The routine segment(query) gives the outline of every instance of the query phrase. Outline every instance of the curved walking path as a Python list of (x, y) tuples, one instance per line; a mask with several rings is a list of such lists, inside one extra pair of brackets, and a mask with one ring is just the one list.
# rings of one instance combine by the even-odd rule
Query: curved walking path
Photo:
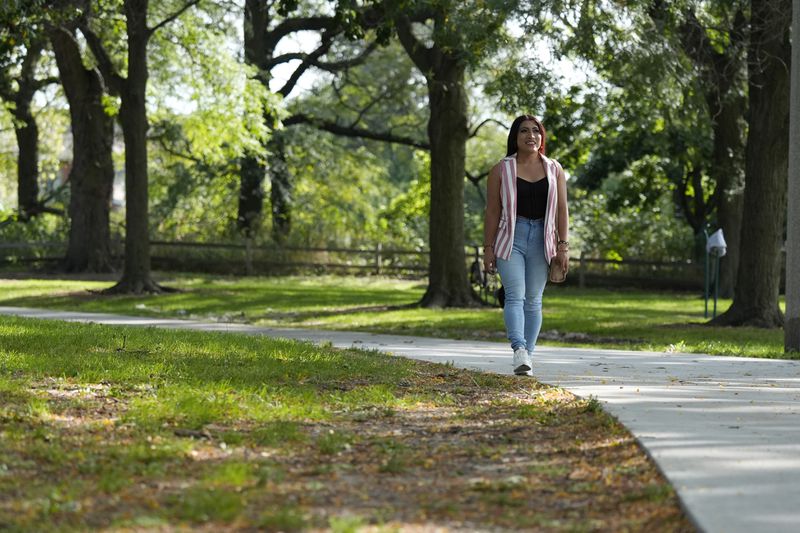
[[(580, 396), (596, 396), (637, 438), (669, 479), (694, 523), (706, 532), (800, 532), (800, 362), (701, 355), (548, 347), (538, 347), (533, 372), (541, 382), (560, 386)], [(62, 320), (253, 334), (331, 343), (337, 347), (376, 349), (402, 356), (436, 362), (451, 362), (458, 367), (510, 374), (510, 350), (503, 344), (348, 332), (266, 328), (249, 325), (0, 307), (0, 314)]]

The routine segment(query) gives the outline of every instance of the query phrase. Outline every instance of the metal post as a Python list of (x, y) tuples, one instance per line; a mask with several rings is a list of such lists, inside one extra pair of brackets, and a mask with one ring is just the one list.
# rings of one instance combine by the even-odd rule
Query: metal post
[(382, 243), (378, 242), (376, 247), (375, 256), (375, 271), (376, 275), (381, 275), (381, 261), (382, 263), (381, 257)]
[(584, 289), (585, 287), (585, 270), (586, 264), (584, 259), (585, 259), (583, 250), (582, 249), (580, 254), (579, 271), (579, 288)]
[(716, 318), (717, 310), (718, 291), (719, 289), (720, 256), (718, 254), (714, 254), (715, 266), (715, 278), (714, 295), (713, 318)]
[[(704, 318), (708, 318), (708, 309), (709, 287), (709, 255), (706, 245), (703, 246), (704, 252), (704, 301), (705, 303)], [(707, 229), (704, 228), (704, 233), (706, 244), (708, 240), (708, 234)]]

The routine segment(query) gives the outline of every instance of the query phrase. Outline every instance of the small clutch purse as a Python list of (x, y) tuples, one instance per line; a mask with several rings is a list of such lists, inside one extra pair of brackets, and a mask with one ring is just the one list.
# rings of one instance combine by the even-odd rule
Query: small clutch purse
[[(551, 283), (562, 283), (566, 280), (567, 270), (562, 269), (559, 263), (551, 259), (549, 267), (548, 278)], [(557, 238), (556, 248), (560, 251), (569, 251), (569, 242), (561, 240)]]
[(555, 283), (563, 283), (566, 279), (566, 272), (555, 261), (551, 261), (549, 268), (549, 273), (548, 277), (550, 282)]

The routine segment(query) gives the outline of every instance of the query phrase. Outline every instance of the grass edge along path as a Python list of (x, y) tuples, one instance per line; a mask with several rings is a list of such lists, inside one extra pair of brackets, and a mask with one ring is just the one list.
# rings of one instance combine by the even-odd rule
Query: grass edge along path
[(592, 400), (580, 400), (561, 389), (545, 386), (532, 379), (485, 374), (369, 352), (252, 336), (82, 324), (2, 317), (0, 329), (0, 527), (11, 530), (156, 529), (163, 532), (177, 529), (295, 531), (317, 528), (350, 532), (364, 527), (391, 530), (443, 528), (454, 530), (520, 529), (549, 530), (692, 531), (672, 489), (628, 432)]
[[(505, 342), (502, 312), (498, 308), (436, 310), (414, 307), (425, 288), (420, 282), (371, 277), (361, 278), (329, 276), (273, 278), (241, 278), (162, 274), (158, 281), (182, 290), (176, 294), (103, 297), (93, 292), (108, 286), (108, 282), (53, 279), (0, 279), (0, 305), (17, 306), (157, 317), (189, 318), (227, 322), (242, 322), (269, 327), (299, 327)], [(702, 297), (691, 293), (660, 293), (632, 290), (580, 289), (568, 287), (548, 287), (545, 292), (541, 344), (775, 358), (799, 358), (784, 354), (782, 329), (709, 327), (704, 325)], [(726, 308), (730, 301), (720, 301), (719, 310)]]

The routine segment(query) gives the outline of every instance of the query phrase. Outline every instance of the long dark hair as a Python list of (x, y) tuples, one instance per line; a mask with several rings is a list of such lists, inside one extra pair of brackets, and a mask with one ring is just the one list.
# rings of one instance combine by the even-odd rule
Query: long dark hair
[(521, 123), (527, 120), (535, 122), (540, 131), (542, 139), (540, 147), (538, 151), (541, 155), (545, 155), (546, 134), (544, 126), (539, 119), (531, 115), (521, 115), (514, 119), (508, 135), (507, 144), (507, 152), (506, 157), (513, 155), (517, 152), (517, 139)]

